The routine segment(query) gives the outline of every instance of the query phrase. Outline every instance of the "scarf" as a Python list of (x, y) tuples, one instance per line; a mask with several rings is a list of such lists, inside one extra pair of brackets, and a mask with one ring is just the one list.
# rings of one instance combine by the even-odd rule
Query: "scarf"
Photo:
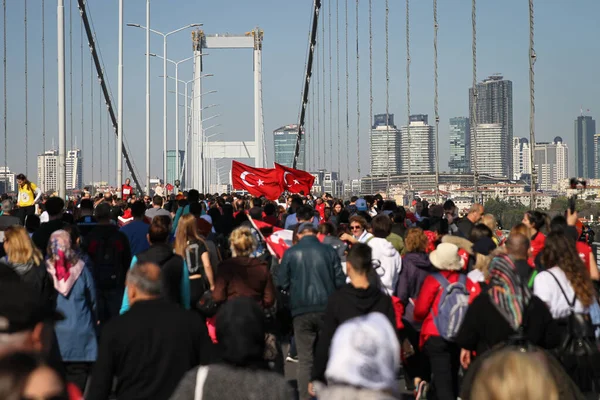
[(528, 304), (532, 296), (531, 290), (525, 285), (521, 281), (512, 261), (508, 256), (497, 256), (492, 261), (489, 270), (489, 288), (487, 292), (492, 302), (516, 332), (522, 324), (524, 311)]
[(76, 252), (72, 249), (70, 236), (65, 230), (58, 230), (51, 235), (50, 240), (50, 253), (46, 262), (47, 271), (53, 278), (55, 289), (62, 295), (66, 297), (69, 293), (82, 272), (85, 264), (78, 256)]

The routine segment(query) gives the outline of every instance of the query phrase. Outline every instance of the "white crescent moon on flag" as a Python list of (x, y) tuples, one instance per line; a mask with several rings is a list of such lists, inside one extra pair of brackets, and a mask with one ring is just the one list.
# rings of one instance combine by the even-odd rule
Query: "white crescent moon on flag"
[(246, 186), (251, 187), (253, 187), (256, 186), (251, 184), (245, 180), (246, 176), (250, 175), (254, 175), (247, 171), (245, 171), (239, 175), (242, 181)]
[(286, 186), (290, 187), (291, 185), (288, 184), (286, 177), (287, 174), (289, 174), (293, 176), (290, 172), (286, 171), (285, 171), (283, 176), (283, 180), (286, 185)]

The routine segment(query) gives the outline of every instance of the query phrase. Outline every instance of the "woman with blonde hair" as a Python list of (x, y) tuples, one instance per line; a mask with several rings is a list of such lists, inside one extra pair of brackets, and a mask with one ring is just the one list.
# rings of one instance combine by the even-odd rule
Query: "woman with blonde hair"
[(180, 217), (175, 236), (174, 248), (174, 252), (184, 259), (184, 267), (189, 271), (190, 295), (190, 301), (191, 305), (196, 305), (204, 293), (208, 289), (214, 289), (214, 276), (207, 245), (198, 232), (197, 219), (193, 214), (187, 214)]
[(31, 286), (41, 297), (45, 301), (49, 300), (54, 301), (56, 297), (56, 293), (53, 287), (52, 279), (43, 265), (43, 257), (41, 253), (31, 240), (25, 228), (21, 226), (15, 225), (7, 228), (4, 232), (4, 239), (3, 246), (7, 255), (0, 260), (0, 261), (8, 266), (21, 276), (22, 280)]
[(257, 242), (249, 227), (242, 226), (235, 229), (230, 236), (230, 244), (233, 257), (220, 263), (217, 269), (215, 280), (215, 287), (213, 291), (213, 300), (217, 303), (222, 303), (232, 298), (241, 297), (249, 297), (253, 299), (264, 309), (272, 307), (275, 301), (275, 292), (271, 274), (267, 263), (259, 259), (250, 257), (256, 248)]

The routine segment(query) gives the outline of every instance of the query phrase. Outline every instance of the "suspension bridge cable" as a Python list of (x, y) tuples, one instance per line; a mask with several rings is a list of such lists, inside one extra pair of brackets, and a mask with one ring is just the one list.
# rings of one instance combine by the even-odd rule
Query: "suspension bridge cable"
[(100, 181), (103, 181), (104, 177), (103, 172), (103, 154), (102, 150), (103, 146), (103, 128), (102, 97), (102, 93), (99, 91), (98, 95), (99, 107), (98, 119), (99, 123), (99, 156), (100, 160), (99, 163), (99, 167)]
[(92, 57), (90, 54), (90, 95), (91, 99), (90, 104), (90, 123), (91, 145), (91, 164), (92, 170), (91, 174), (92, 182), (92, 188), (96, 187), (95, 186), (95, 181), (94, 177), (95, 173), (94, 156), (95, 152), (94, 145), (94, 84), (95, 86), (94, 77), (94, 65)]
[(473, 161), (474, 195), (474, 202), (478, 202), (478, 165), (477, 154), (478, 150), (477, 145), (477, 103), (478, 99), (477, 80), (477, 66), (476, 59), (477, 61), (476, 31), (476, 0), (472, 0), (472, 76), (472, 110), (471, 129), (472, 135), (471, 146), (471, 157)]
[(7, 27), (6, 0), (3, 0), (3, 82), (4, 86), (3, 90), (4, 100), (3, 110), (4, 112), (3, 116), (4, 138), (4, 162), (5, 172), (4, 177), (5, 187), (5, 191), (8, 191), (8, 171), (7, 150), (8, 146), (7, 133), (7, 42), (6, 38), (7, 32), (6, 25)]
[(328, 5), (328, 38), (329, 72), (328, 70), (329, 80), (329, 141), (330, 153), (329, 151), (330, 171), (334, 170), (333, 169), (333, 119), (332, 86), (332, 52), (331, 48), (332, 44), (332, 37), (331, 33), (332, 29), (331, 18), (331, 2)]
[(347, 174), (346, 177), (349, 182), (349, 153), (348, 149), (350, 125), (349, 120), (349, 50), (348, 21), (348, 0), (345, 0), (345, 70), (346, 76), (345, 85), (346, 105), (345, 103), (346, 113), (346, 149), (347, 147), (346, 156), (346, 168), (345, 170)]
[(325, 15), (323, 15), (321, 27), (322, 35), (321, 44), (321, 61), (322, 73), (321, 77), (322, 91), (322, 97), (323, 105), (322, 109), (323, 113), (323, 129), (321, 137), (322, 137), (322, 146), (320, 145), (323, 155), (323, 164), (320, 164), (320, 167), (324, 169), (326, 168), (326, 145), (327, 127), (326, 103), (326, 99), (325, 68), (326, 63), (325, 50)]
[(319, 149), (321, 140), (320, 141), (321, 133), (321, 120), (320, 89), (320, 64), (321, 60), (319, 48), (322, 44), (322, 41), (317, 39), (315, 55), (316, 59), (316, 88), (317, 102), (316, 106), (317, 118), (317, 145), (316, 149), (317, 155), (317, 170), (321, 168), (321, 162), (320, 153)]
[(407, 132), (408, 148), (406, 152), (407, 156), (408, 170), (408, 187), (411, 197), (412, 195), (412, 189), (411, 166), (411, 146), (410, 123), (410, 65), (411, 61), (410, 54), (410, 13), (409, 6), (410, 0), (406, 0), (406, 66), (407, 94)]
[[(371, 128), (373, 121), (373, 61), (373, 41), (372, 18), (372, 0), (369, 0), (369, 125)], [(373, 175), (372, 170), (370, 172), (370, 193), (373, 194)], [(389, 7), (388, 0), (386, 0), (386, 15)], [(372, 169), (373, 164), (373, 160), (371, 159), (371, 167)], [(388, 155), (388, 161), (389, 159), (389, 153)], [(371, 132), (372, 137), (372, 131), (370, 128)]]
[[(389, 126), (389, 83), (390, 79), (389, 70), (389, 0), (386, 0), (385, 5), (385, 59), (386, 81), (386, 156), (387, 160), (386, 193), (387, 198), (390, 194), (390, 176), (391, 172), (390, 167), (390, 148), (389, 137), (390, 133)], [(372, 62), (371, 60), (370, 75), (371, 84), (370, 103), (371, 101), (370, 109), (370, 113), (372, 113)], [(370, 36), (371, 34), (371, 10), (369, 10), (370, 26)], [(372, 45), (370, 42), (370, 52), (372, 52)], [(371, 180), (371, 187), (372, 185), (372, 178)], [(372, 42), (371, 37), (370, 40)]]
[(439, 27), (437, 15), (437, 0), (433, 0), (433, 11), (434, 33), (434, 103), (435, 125), (435, 176), (436, 182), (435, 195), (436, 203), (439, 204), (439, 134), (438, 136), (439, 128), (439, 124), (438, 95), (438, 31)]
[(27, 0), (24, 0), (24, 65), (25, 87), (25, 109), (24, 107), (25, 127), (24, 133), (25, 139), (25, 174), (28, 175), (28, 34), (27, 11)]
[[(110, 138), (112, 135), (110, 134), (110, 130), (109, 115), (107, 111), (106, 116), (107, 140), (107, 172), (108, 174), (107, 181), (110, 186), (111, 178), (111, 164), (110, 160), (111, 146), (111, 142)], [(115, 156), (116, 158), (116, 154), (115, 152)]]
[(531, 176), (530, 201), (530, 205), (531, 211), (535, 209), (536, 180), (535, 161), (534, 155), (535, 143), (535, 76), (534, 65), (536, 61), (536, 54), (534, 48), (534, 0), (529, 0), (529, 26), (530, 30), (529, 35), (529, 73), (530, 95), (530, 119), (529, 123), (530, 127), (530, 172)]
[[(81, 102), (82, 100), (81, 109), (81, 160), (83, 163), (85, 152), (84, 150), (85, 146), (84, 123), (84, 113), (85, 109), (83, 105), (84, 93), (84, 56), (83, 45), (84, 41), (83, 30), (83, 22), (80, 21), (80, 53), (81, 75)], [(82, 167), (82, 174), (81, 181), (84, 182), (83, 177), (84, 173), (83, 164)]]
[[(356, 19), (356, 87), (356, 93), (357, 101), (356, 105), (357, 117), (356, 135), (357, 155), (357, 179), (361, 179), (360, 158), (360, 65), (359, 42), (359, 0), (356, 0), (355, 21)], [(349, 154), (349, 145), (348, 143), (347, 153)]]
[(41, 25), (42, 34), (41, 32), (42, 62), (42, 145), (43, 149), (42, 154), (42, 178), (40, 183), (42, 192), (46, 192), (46, 186), (45, 181), (46, 177), (45, 169), (46, 171), (46, 155), (45, 157), (46, 149), (46, 90), (45, 83), (46, 79), (45, 56), (45, 0), (41, 0), (41, 16), (42, 20)]
[(69, 105), (70, 109), (69, 113), (70, 119), (70, 126), (69, 130), (70, 134), (70, 149), (73, 149), (73, 134), (74, 136), (73, 127), (73, 49), (72, 20), (73, 8), (72, 4), (72, 0), (69, 0), (69, 88), (70, 92), (69, 99)]
[(337, 113), (337, 121), (336, 125), (337, 131), (337, 171), (341, 176), (340, 163), (340, 70), (339, 66), (340, 58), (340, 47), (339, 24), (339, 0), (336, 0), (336, 65), (336, 73), (337, 95), (336, 101)]

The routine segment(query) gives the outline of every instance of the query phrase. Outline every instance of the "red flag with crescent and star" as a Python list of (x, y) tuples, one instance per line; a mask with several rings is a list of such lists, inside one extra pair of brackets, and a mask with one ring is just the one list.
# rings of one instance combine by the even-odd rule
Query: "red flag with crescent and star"
[(276, 170), (280, 171), (280, 175), (282, 179), (282, 185), (283, 189), (291, 193), (301, 193), (305, 195), (310, 194), (312, 187), (314, 183), (315, 177), (306, 171), (291, 168), (274, 162)]
[(251, 167), (242, 163), (236, 161), (232, 161), (231, 177), (232, 177), (233, 188), (235, 189), (248, 191), (251, 195), (259, 197), (264, 195), (268, 200), (276, 200), (280, 197), (284, 190), (282, 183), (281, 173), (276, 169), (272, 169)]

